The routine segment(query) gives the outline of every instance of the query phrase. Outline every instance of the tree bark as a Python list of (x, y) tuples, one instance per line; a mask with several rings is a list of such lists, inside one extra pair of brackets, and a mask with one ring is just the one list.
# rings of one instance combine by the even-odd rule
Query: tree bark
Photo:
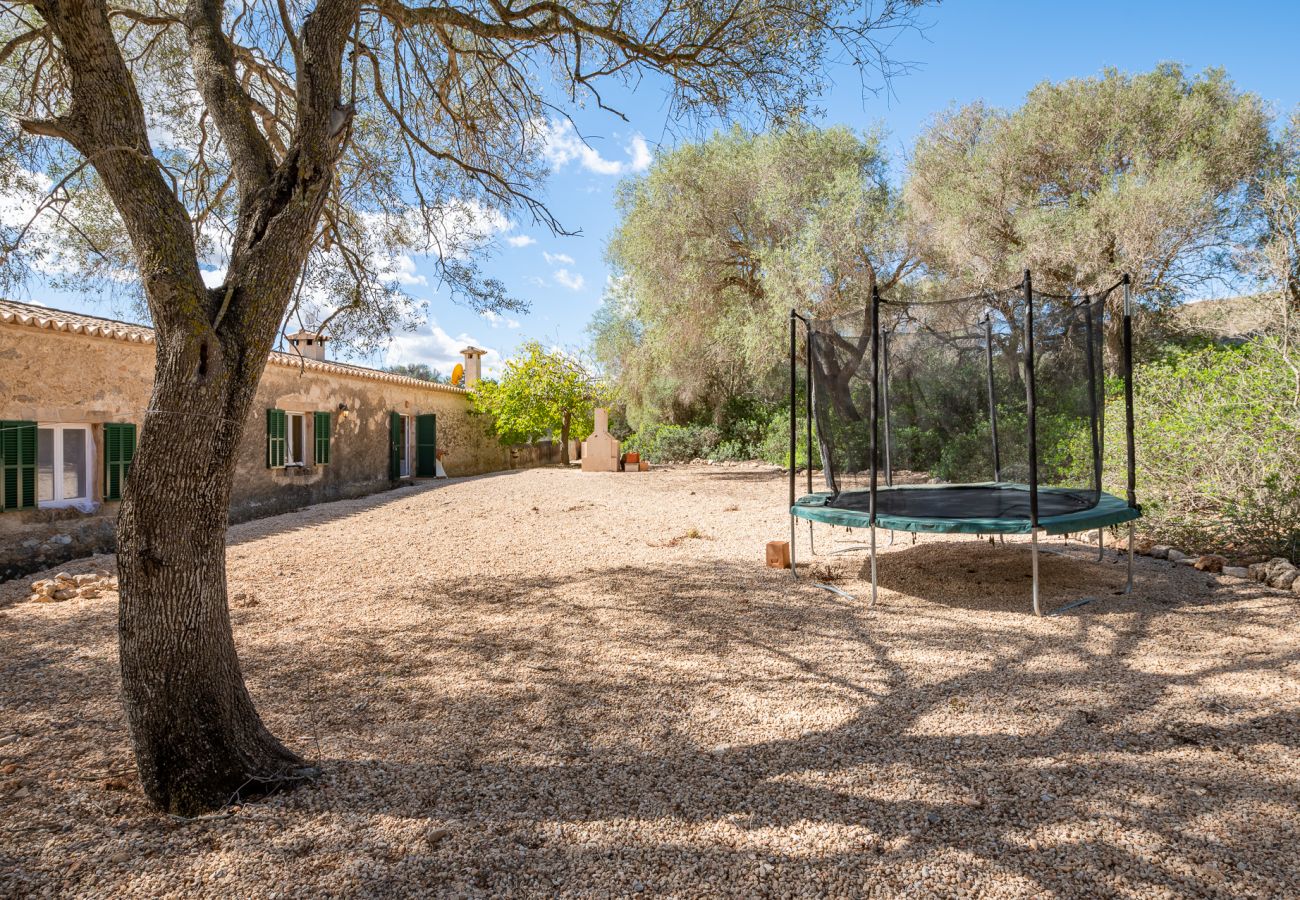
[(225, 573), (225, 535), (235, 462), (248, 414), (274, 338), (306, 259), (337, 166), (352, 111), (339, 102), (344, 37), (356, 15), (357, 0), (319, 0), (303, 23), (294, 138), (278, 163), (249, 119), (222, 25), (221, 0), (192, 0), (185, 14), (197, 84), (238, 169), (240, 198), (225, 285), (213, 291), (203, 285), (193, 235), (193, 223), (152, 153), (140, 98), (116, 41), (103, 0), (74, 3), (34, 0), (58, 40), (70, 79), (71, 105), (56, 120), (22, 122), (28, 132), (67, 139), (95, 167), (121, 216), (134, 250), (155, 329), (156, 375), (118, 521), (122, 695), (142, 786), (152, 801), (167, 812), (190, 815), (309, 778), (316, 772), (270, 734), (256, 712), (241, 673), (228, 615)]
[(123, 699), (143, 790), (161, 809), (188, 816), (308, 778), (315, 773), (268, 732), (257, 713), (242, 678), (227, 608), (225, 537), (228, 505), (240, 438), (263, 366), (253, 364), (215, 382), (201, 385), (180, 376), (160, 347), (151, 402), (119, 517), (119, 572), (122, 586), (119, 625)]

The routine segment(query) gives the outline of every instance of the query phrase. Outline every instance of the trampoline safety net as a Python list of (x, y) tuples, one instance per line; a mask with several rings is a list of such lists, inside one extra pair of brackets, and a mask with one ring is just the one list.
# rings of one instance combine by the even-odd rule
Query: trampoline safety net
[[(1037, 482), (1038, 518), (1091, 509), (1101, 498), (1106, 375), (1118, 373), (1123, 360), (1107, 358), (1107, 338), (1123, 319), (1115, 308), (1118, 285), (1096, 293), (1039, 293), (1020, 286), (967, 297), (910, 303), (883, 297), (860, 312), (808, 323), (816, 430), (830, 506), (869, 512), (873, 433), (876, 447), (877, 515), (971, 519), (1031, 519), (1029, 483)], [(883, 491), (879, 488), (918, 483), (935, 484), (934, 490)]]

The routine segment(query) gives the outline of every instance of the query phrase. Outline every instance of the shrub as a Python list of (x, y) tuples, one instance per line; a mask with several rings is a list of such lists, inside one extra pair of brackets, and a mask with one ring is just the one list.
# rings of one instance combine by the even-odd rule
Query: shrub
[[(1223, 549), (1249, 555), (1300, 557), (1300, 410), (1297, 406), (1295, 374), (1279, 350), (1270, 343), (1258, 342), (1238, 347), (1214, 347), (1176, 353), (1161, 361), (1138, 367), (1135, 377), (1135, 434), (1137, 457), (1137, 497), (1154, 531), (1189, 550)], [(1125, 454), (1122, 392), (1110, 389), (1106, 409), (1106, 487), (1121, 497), (1124, 493)]]
[[(788, 468), (789, 464), (789, 440), (790, 418), (789, 409), (780, 409), (773, 413), (760, 443), (754, 448), (756, 456), (766, 462)], [(797, 442), (796, 465), (800, 470), (808, 467), (808, 453), (806, 447), (806, 427), (804, 423), (801, 409)], [(814, 430), (812, 452), (813, 468), (821, 468), (821, 458), (815, 428)]]
[(718, 429), (709, 426), (658, 424), (642, 428), (624, 444), (624, 449), (639, 451), (649, 462), (680, 462), (709, 456), (719, 444), (721, 437)]

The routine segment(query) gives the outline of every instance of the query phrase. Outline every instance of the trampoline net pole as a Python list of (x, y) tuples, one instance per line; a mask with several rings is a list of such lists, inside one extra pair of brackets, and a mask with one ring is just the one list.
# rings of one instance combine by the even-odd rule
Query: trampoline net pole
[(893, 487), (891, 448), (891, 427), (889, 382), (890, 376), (889, 364), (890, 334), (889, 330), (884, 330), (881, 335), (882, 363), (881, 367), (882, 391), (882, 408), (884, 423), (883, 459), (885, 482), (887, 487)]
[(870, 481), (869, 524), (874, 527), (876, 520), (876, 511), (878, 480), (878, 427), (880, 380), (880, 339), (879, 316), (880, 299), (878, 287), (873, 284), (870, 322), (871, 328), (871, 370), (870, 453)]
[(1090, 428), (1094, 488), (1099, 494), (1102, 489), (1102, 453), (1099, 430), (1099, 412), (1096, 349), (1097, 343), (1094, 329), (1093, 308), (1093, 299), (1090, 295), (1084, 297), (1084, 308), (1086, 343), (1086, 365), (1089, 394)]
[(994, 475), (994, 481), (1001, 482), (1001, 468), (998, 433), (994, 370), (992, 323), (991, 316), (986, 312), (984, 321), (985, 327), (987, 371), (987, 388), (992, 449), (992, 459)]
[[(805, 400), (806, 436), (807, 467), (806, 472), (807, 493), (811, 494), (813, 490), (812, 456), (811, 451), (813, 444), (812, 356), (811, 343), (811, 322), (805, 320)], [(810, 520), (809, 525), (811, 537), (812, 522)]]
[(1124, 304), (1123, 311), (1123, 369), (1125, 400), (1127, 471), (1127, 503), (1132, 508), (1137, 508), (1136, 493), (1134, 403), (1132, 348), (1131, 281), (1129, 274), (1123, 275)]
[(792, 309), (790, 315), (790, 358), (789, 362), (790, 390), (789, 478), (788, 492), (790, 523), (790, 559), (792, 576), (797, 578), (796, 559), (796, 525), (793, 510), (795, 504), (796, 482), (796, 452), (797, 430), (796, 416), (797, 408), (796, 363), (796, 312)]
[(1025, 307), (1024, 319), (1025, 335), (1025, 380), (1027, 411), (1028, 474), (1029, 489), (1030, 527), (1036, 531), (1038, 524), (1038, 468), (1036, 412), (1034, 318), (1032, 279), (1030, 270), (1025, 269), (1023, 283)]

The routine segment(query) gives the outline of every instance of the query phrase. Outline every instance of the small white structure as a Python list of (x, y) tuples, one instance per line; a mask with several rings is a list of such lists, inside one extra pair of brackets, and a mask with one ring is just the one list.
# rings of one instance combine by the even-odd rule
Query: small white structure
[(326, 336), (312, 331), (300, 330), (286, 337), (292, 349), (291, 351), (309, 359), (320, 361), (325, 361), (325, 346)]
[(594, 431), (582, 444), (581, 471), (618, 471), (620, 455), (620, 442), (612, 437), (608, 432), (608, 414), (605, 408), (595, 408), (594, 413)]
[(460, 351), (464, 359), (464, 388), (469, 389), (481, 379), (481, 357), (488, 351), (472, 346), (468, 346)]

